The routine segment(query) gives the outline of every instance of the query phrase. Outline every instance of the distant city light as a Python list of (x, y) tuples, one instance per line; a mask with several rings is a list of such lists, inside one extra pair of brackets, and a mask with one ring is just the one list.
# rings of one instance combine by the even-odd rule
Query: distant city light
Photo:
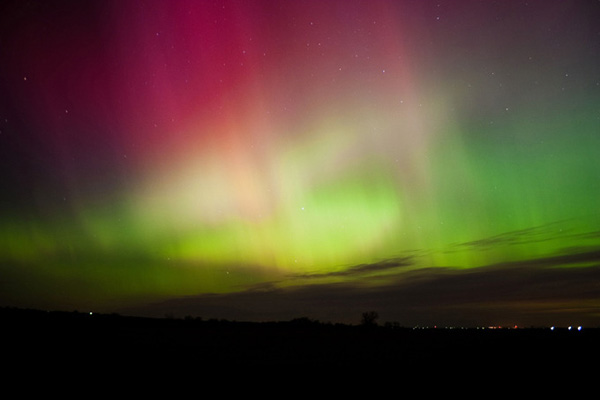
[(582, 329), (582, 327), (580, 326), (578, 326), (578, 331), (581, 331)]

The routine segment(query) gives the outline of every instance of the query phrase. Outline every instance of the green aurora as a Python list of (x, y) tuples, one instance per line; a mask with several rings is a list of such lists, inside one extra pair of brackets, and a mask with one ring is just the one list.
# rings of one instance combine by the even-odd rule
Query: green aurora
[[(0, 207), (0, 302), (8, 306), (149, 314), (153, 303), (211, 294), (224, 296), (266, 290), (283, 292), (340, 286), (372, 290), (407, 287), (415, 276), (437, 277), (435, 270), (468, 277), (506, 266), (595, 271), (600, 267), (600, 157), (600, 34), (591, 15), (600, 16), (599, 4), (533, 1), (521, 6), (466, 2), (376, 2), (371, 6), (357, 2), (309, 2), (303, 7), (287, 5), (276, 10), (271, 2), (223, 2), (223, 9), (199, 3), (154, 1), (143, 13), (138, 2), (94, 4), (106, 11), (97, 15), (85, 6), (56, 11), (35, 2), (30, 6), (7, 6), (1, 20), (20, 19), (20, 23), (3, 24), (1, 58), (11, 61), (0, 69), (3, 99), (0, 105), (2, 200)], [(551, 290), (539, 295), (538, 301), (555, 304), (552, 315), (575, 308), (588, 324), (600, 321), (600, 290), (596, 282), (585, 299), (554, 298)], [(332, 315), (308, 308), (295, 312), (344, 320), (356, 309)], [(457, 315), (473, 323), (505, 323), (490, 317), (468, 319), (458, 307)], [(536, 279), (529, 276), (518, 284), (523, 291)], [(505, 301), (518, 309), (516, 299), (497, 300), (490, 310)], [(101, 49), (96, 55), (85, 49), (86, 42)], [(215, 26), (195, 23), (209, 15)], [(106, 23), (116, 23), (115, 34), (107, 33)], [(410, 318), (390, 310), (389, 319)], [(42, 27), (50, 34), (33, 39)], [(543, 316), (517, 322), (545, 321)]]

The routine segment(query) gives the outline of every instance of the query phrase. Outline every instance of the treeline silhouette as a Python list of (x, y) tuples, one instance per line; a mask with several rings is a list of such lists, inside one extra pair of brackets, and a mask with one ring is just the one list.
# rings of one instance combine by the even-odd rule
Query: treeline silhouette
[(524, 360), (531, 363), (554, 363), (579, 359), (596, 358), (599, 354), (599, 329), (585, 329), (581, 331), (538, 329), (415, 329), (395, 323), (377, 324), (377, 312), (367, 312), (357, 325), (323, 322), (305, 317), (296, 318), (288, 321), (262, 322), (249, 322), (202, 318), (189, 316), (182, 318), (147, 318), (105, 314), (32, 310), (12, 308), (0, 308), (0, 317), (2, 341), (12, 357), (31, 357), (48, 359), (67, 358), (83, 361), (87, 359), (128, 359), (140, 363), (159, 360), (175, 362), (193, 359), (205, 362), (250, 365), (305, 365), (317, 363), (323, 365), (349, 365), (368, 362), (374, 365), (392, 365), (398, 363), (416, 363), (420, 365), (438, 362), (479, 362)]

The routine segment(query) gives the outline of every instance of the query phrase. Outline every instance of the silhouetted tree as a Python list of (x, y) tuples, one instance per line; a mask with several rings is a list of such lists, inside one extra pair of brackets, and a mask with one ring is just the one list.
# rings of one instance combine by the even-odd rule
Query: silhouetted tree
[(377, 326), (377, 320), (379, 317), (378, 313), (374, 311), (367, 311), (369, 312), (364, 312), (362, 315), (361, 325), (364, 326)]

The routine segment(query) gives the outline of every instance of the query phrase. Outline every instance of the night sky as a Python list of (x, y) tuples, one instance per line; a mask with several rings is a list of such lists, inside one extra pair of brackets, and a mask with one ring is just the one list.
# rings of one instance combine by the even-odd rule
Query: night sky
[(266, 0), (165, 1), (3, 1), (0, 6), (0, 306), (157, 316), (190, 316), (262, 321), (305, 317), (334, 322), (359, 323), (362, 311), (377, 310), (381, 320), (407, 325), (600, 326), (600, 2), (595, 0), (284, 1)]

